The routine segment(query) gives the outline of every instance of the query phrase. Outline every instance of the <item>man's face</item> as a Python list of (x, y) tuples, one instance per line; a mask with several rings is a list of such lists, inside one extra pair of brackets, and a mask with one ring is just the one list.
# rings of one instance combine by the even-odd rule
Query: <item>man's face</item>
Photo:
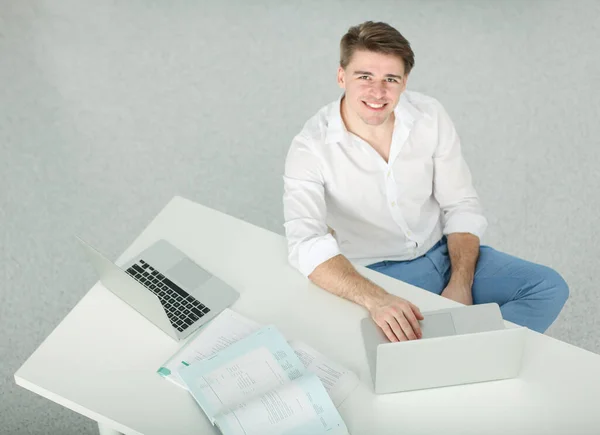
[(345, 70), (339, 67), (337, 79), (339, 86), (345, 90), (345, 102), (350, 112), (355, 114), (365, 123), (372, 126), (376, 126), (384, 124), (392, 113), (398, 102), (401, 94), (405, 90), (407, 78), (404, 73), (404, 64), (400, 57), (367, 51), (356, 51), (353, 55)]

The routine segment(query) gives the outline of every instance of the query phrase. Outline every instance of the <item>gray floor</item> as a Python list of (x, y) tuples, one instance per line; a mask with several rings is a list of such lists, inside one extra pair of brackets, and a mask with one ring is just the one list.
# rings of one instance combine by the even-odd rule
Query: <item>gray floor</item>
[(0, 306), (0, 434), (95, 434), (94, 423), (14, 385), (13, 374), (93, 284), (93, 274), (72, 237), (80, 234), (115, 259), (175, 193), (282, 234), (282, 169), (289, 142), (313, 112), (339, 95), (335, 80), (339, 40), (349, 26), (368, 19), (388, 21), (412, 42), (417, 62), (408, 87), (438, 97), (453, 117), (490, 223), (484, 242), (504, 251), (556, 268), (570, 284), (572, 296), (548, 335), (600, 353), (598, 271), (599, 164), (600, 110), (600, 2), (536, 1), (493, 2), (481, 1), (215, 2), (183, 1), (173, 2), (41, 1), (0, 0), (0, 224), (2, 231)]

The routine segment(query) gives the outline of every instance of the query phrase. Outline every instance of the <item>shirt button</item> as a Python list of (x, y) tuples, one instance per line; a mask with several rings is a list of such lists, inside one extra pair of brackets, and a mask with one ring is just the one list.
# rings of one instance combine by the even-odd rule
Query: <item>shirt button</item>
[(395, 207), (396, 206), (396, 202), (394, 201), (392, 201), (391, 204), (391, 206)]
[(387, 175), (388, 179), (391, 175), (391, 170), (388, 170)]
[(412, 235), (411, 231), (407, 231), (406, 234), (408, 237), (412, 237)]

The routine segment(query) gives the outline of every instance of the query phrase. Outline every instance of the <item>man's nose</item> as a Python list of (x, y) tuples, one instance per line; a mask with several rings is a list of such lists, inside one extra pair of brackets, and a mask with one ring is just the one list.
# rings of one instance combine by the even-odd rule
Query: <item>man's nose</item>
[(386, 87), (387, 86), (383, 83), (374, 83), (371, 88), (371, 93), (374, 98), (380, 99), (380, 100), (385, 98), (387, 90)]

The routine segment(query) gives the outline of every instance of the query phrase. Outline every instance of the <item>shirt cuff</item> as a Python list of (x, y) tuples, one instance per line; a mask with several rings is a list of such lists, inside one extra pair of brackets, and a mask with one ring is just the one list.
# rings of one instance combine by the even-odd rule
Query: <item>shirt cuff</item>
[(340, 252), (337, 242), (330, 233), (326, 235), (306, 240), (299, 243), (297, 247), (297, 268), (304, 276), (308, 277), (314, 270), (318, 266), (329, 259), (341, 253)]
[(488, 224), (487, 220), (483, 215), (471, 213), (461, 213), (457, 214), (454, 214), (449, 218), (444, 227), (443, 234), (446, 235), (453, 233), (470, 233), (477, 236), (481, 240)]

